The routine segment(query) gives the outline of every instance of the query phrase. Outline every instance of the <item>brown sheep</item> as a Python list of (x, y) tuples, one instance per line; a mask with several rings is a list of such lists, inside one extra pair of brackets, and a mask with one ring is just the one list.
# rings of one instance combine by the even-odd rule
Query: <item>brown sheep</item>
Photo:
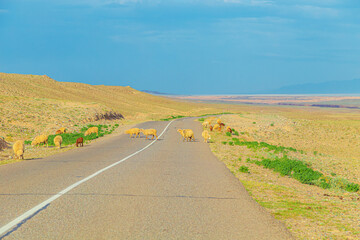
[(83, 147), (83, 145), (84, 139), (81, 137), (77, 139), (76, 142), (76, 147), (81, 146), (79, 147)]
[(15, 157), (16, 159), (16, 157), (20, 159), (24, 159), (24, 155), (23, 157), (25, 150), (25, 146), (24, 141), (20, 140), (18, 140), (18, 142), (17, 140), (13, 146), (13, 149)]
[(36, 146), (42, 143), (46, 144), (48, 148), (48, 135), (42, 135), (35, 137), (36, 138), (32, 141), (31, 145), (33, 146)]
[(140, 139), (140, 129), (138, 128), (132, 128), (130, 129), (125, 131), (125, 134), (129, 134), (131, 138), (132, 137), (134, 133), (135, 137), (136, 139), (138, 135)]
[(209, 131), (213, 131), (213, 126), (210, 125), (209, 129), (211, 130)]
[(219, 124), (221, 128), (226, 126), (225, 125), (224, 123), (223, 123), (221, 123)]
[(63, 140), (62, 137), (58, 135), (58, 137), (57, 135), (54, 139), (54, 142), (55, 146), (59, 148), (60, 150), (61, 146)]
[(62, 134), (61, 130), (57, 130), (55, 134), (56, 135)]
[(233, 132), (231, 128), (231, 127), (228, 126), (226, 129), (226, 132), (228, 132), (232, 133)]
[(97, 134), (98, 136), (98, 127), (90, 127), (85, 133), (84, 135), (87, 136), (93, 133)]
[(140, 129), (140, 133), (141, 131), (146, 137), (147, 140), (149, 135), (153, 137), (152, 138), (151, 140), (153, 140), (155, 136), (155, 139), (157, 139), (157, 133), (156, 129), (147, 129), (143, 130), (145, 129)]

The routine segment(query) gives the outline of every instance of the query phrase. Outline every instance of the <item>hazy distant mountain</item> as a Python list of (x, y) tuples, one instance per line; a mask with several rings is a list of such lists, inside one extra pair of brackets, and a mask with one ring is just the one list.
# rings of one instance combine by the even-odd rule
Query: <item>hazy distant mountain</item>
[(353, 79), (355, 80), (341, 81), (333, 81), (318, 83), (312, 83), (292, 85), (282, 87), (277, 89), (270, 92), (272, 94), (360, 94), (360, 79)]
[(175, 94), (166, 93), (155, 91), (146, 90), (142, 90), (142, 92), (143, 92), (155, 95), (173, 95)]

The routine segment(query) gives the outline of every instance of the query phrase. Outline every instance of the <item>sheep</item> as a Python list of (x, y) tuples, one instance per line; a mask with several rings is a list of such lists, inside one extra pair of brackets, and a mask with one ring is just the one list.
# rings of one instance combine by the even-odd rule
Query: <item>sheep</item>
[(178, 129), (177, 131), (182, 135), (183, 139), (184, 142), (186, 138), (187, 141), (191, 141), (191, 140), (195, 141), (194, 134), (192, 130), (190, 129)]
[(225, 125), (224, 123), (223, 123), (221, 123), (219, 124), (221, 128), (226, 126)]
[(18, 140), (18, 142), (17, 140), (13, 146), (13, 149), (15, 157), (16, 159), (16, 157), (20, 159), (24, 159), (24, 155), (23, 157), (25, 150), (25, 146), (24, 141), (20, 140)]
[(57, 135), (54, 139), (54, 143), (57, 148), (58, 146), (60, 150), (62, 142), (63, 141), (62, 137), (58, 135), (58, 137)]
[(210, 126), (210, 122), (208, 121), (204, 121), (202, 124), (202, 126), (206, 128)]
[(147, 140), (148, 138), (149, 137), (147, 136), (152, 135), (152, 139), (150, 140), (153, 140), (155, 136), (156, 141), (157, 139), (157, 133), (156, 129), (147, 129), (143, 130), (145, 129), (140, 129), (140, 133), (141, 131), (146, 137)]
[(226, 129), (226, 132), (232, 133), (233, 132), (231, 128), (231, 127), (228, 126)]
[(208, 131), (206, 130), (205, 129), (202, 133), (202, 137), (204, 138), (204, 142), (206, 142), (207, 143), (210, 138), (211, 140), (211, 136), (210, 136)]
[(55, 134), (61, 134), (66, 133), (67, 129), (63, 127), (61, 128), (55, 132), (57, 133)]
[(140, 139), (140, 129), (138, 128), (132, 128), (130, 129), (125, 131), (125, 134), (130, 134), (130, 137), (132, 137), (134, 133), (136, 139), (138, 135)]
[(77, 139), (76, 142), (76, 147), (81, 146), (79, 147), (83, 147), (83, 145), (84, 139), (81, 137)]
[(42, 135), (35, 137), (36, 138), (32, 141), (31, 145), (33, 146), (36, 146), (42, 143), (46, 144), (48, 148), (48, 135)]
[(216, 130), (221, 131), (221, 126), (219, 124), (215, 124), (213, 128), (214, 132)]
[(194, 134), (194, 132), (190, 129), (185, 129), (184, 131), (184, 135), (187, 140), (187, 141), (191, 141), (191, 140), (195, 141)]
[(213, 131), (213, 126), (210, 125), (209, 129), (211, 130), (209, 131)]
[(84, 135), (87, 136), (93, 133), (96, 133), (98, 136), (98, 127), (90, 127), (85, 133)]
[(184, 136), (183, 130), (182, 129), (178, 129), (177, 132), (179, 132), (181, 134), (183, 141), (185, 137)]

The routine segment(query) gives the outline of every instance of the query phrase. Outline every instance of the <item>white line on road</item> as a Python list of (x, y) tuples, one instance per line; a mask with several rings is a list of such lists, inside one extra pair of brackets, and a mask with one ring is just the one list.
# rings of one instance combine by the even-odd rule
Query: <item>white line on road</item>
[[(150, 144), (136, 152), (104, 168), (85, 178), (73, 184), (54, 195), (45, 201), (39, 204), (18, 217), (7, 224), (0, 228), (0, 237), (11, 229), (25, 220), (37, 212), (42, 209), (50, 203), (68, 192), (83, 183), (87, 181), (105, 171), (123, 162), (137, 154), (143, 151), (149, 147), (157, 141), (157, 138), (156, 140), (151, 142)], [(158, 137), (159, 139), (174, 120), (167, 125), (163, 131)]]

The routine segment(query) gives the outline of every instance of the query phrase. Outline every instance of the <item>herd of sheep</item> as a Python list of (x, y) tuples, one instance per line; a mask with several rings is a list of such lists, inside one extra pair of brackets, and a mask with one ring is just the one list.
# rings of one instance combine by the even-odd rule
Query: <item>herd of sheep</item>
[[(25, 142), (23, 140), (19, 140), (14, 143), (13, 148), (15, 158), (22, 159), (24, 159), (25, 146)], [(35, 137), (31, 144), (33, 147), (38, 146), (41, 144), (48, 146), (49, 135), (40, 135)], [(55, 135), (58, 135), (52, 140), (54, 141), (54, 145), (60, 149), (63, 141), (63, 139), (61, 135), (62, 134), (66, 133), (67, 129), (63, 127), (56, 131)], [(84, 135), (87, 136), (93, 133), (97, 134), (98, 136), (98, 127), (90, 127), (85, 133)], [(83, 145), (84, 139), (80, 136), (76, 141), (76, 147), (82, 147)]]
[[(134, 135), (135, 138), (140, 137), (140, 133), (143, 133), (146, 139), (152, 137), (150, 140), (157, 139), (157, 133), (156, 129), (148, 129), (132, 128), (124, 132), (130, 135), (131, 139)], [(225, 124), (215, 117), (210, 117), (205, 120), (202, 124), (204, 128), (209, 128), (210, 131), (221, 131), (225, 126)], [(13, 149), (15, 157), (20, 159), (24, 159), (25, 145), (24, 140), (17, 140), (13, 146)], [(178, 129), (177, 131), (181, 134), (183, 141), (195, 141), (194, 132), (190, 129)], [(60, 148), (63, 141), (61, 134), (66, 133), (66, 128), (61, 128), (54, 133), (57, 135), (53, 140), (56, 147)], [(48, 135), (40, 135), (35, 137), (31, 144), (33, 146), (38, 146), (41, 144), (48, 145)], [(87, 136), (93, 133), (98, 134), (98, 127), (90, 127), (85, 133), (84, 135)], [(202, 137), (206, 143), (211, 139), (211, 137), (208, 131), (204, 130), (202, 133)], [(76, 147), (83, 146), (84, 139), (81, 137), (76, 140)], [(228, 126), (225, 131), (232, 133), (232, 129)], [(211, 124), (216, 120), (216, 124), (213, 125)]]
[[(125, 134), (129, 134), (131, 139), (134, 135), (134, 138), (140, 137), (140, 133), (143, 133), (146, 137), (148, 140), (148, 136), (152, 136), (151, 140), (156, 139), (157, 139), (157, 134), (156, 129), (148, 129), (132, 128), (125, 131)], [(210, 131), (222, 131), (222, 130), (225, 126), (225, 124), (221, 122), (221, 119), (217, 119), (216, 117), (209, 117), (202, 124), (204, 128), (209, 128)], [(178, 129), (177, 132), (179, 132), (181, 135), (183, 141), (189, 141), (187, 142), (195, 141), (194, 133), (192, 129)], [(208, 142), (211, 138), (210, 134), (209, 134), (208, 130), (204, 130), (202, 133), (202, 137), (204, 138), (204, 142), (208, 143)], [(228, 132), (232, 133), (232, 130), (230, 126), (226, 127), (226, 132)], [(216, 123), (213, 127), (211, 122), (215, 121), (216, 119)]]

